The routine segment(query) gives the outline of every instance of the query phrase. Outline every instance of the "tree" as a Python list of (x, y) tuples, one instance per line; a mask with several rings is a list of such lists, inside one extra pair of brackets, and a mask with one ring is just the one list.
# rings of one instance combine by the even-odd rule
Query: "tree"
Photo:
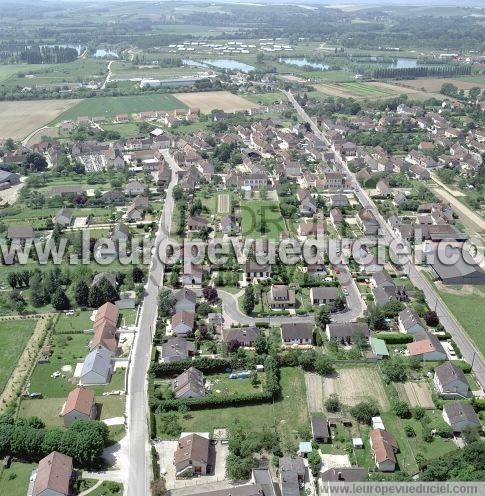
[(255, 293), (254, 292), (254, 288), (252, 285), (248, 285), (245, 289), (245, 291), (243, 299), (243, 309), (246, 314), (251, 315), (255, 307), (256, 301)]
[(379, 408), (374, 400), (366, 400), (368, 401), (363, 401), (357, 404), (349, 410), (351, 414), (357, 420), (362, 423), (370, 424), (373, 417), (379, 414)]
[(15, 289), (18, 285), (18, 280), (17, 273), (15, 272), (9, 272), (7, 275), (7, 282), (12, 289)]
[(27, 154), (23, 162), (23, 166), (29, 170), (39, 172), (47, 170), (48, 165), (46, 160), (44, 156), (38, 153), (35, 152)]
[(252, 370), (250, 376), (250, 380), (251, 384), (253, 387), (257, 387), (258, 386), (260, 381), (259, 380), (258, 375), (256, 370)]
[(323, 376), (331, 373), (335, 371), (335, 369), (334, 365), (332, 361), (329, 356), (323, 355), (319, 355), (316, 360), (315, 363), (315, 370), (318, 374)]
[(313, 475), (313, 476), (317, 476), (320, 470), (321, 462), (321, 457), (319, 451), (314, 449), (308, 455), (308, 462)]
[(103, 292), (100, 287), (96, 284), (89, 289), (88, 305), (92, 308), (98, 308), (103, 305), (106, 301)]
[(80, 280), (76, 283), (75, 290), (75, 300), (78, 305), (82, 307), (84, 307), (88, 306), (89, 302), (89, 288), (87, 284), (84, 280)]
[(165, 496), (167, 492), (166, 491), (166, 487), (165, 480), (163, 479), (158, 479), (151, 482), (151, 492), (152, 496)]
[(335, 394), (331, 394), (324, 403), (325, 407), (328, 412), (332, 412), (332, 413), (340, 411), (341, 407), (341, 403), (337, 395)]
[(263, 334), (259, 334), (256, 338), (254, 342), (254, 346), (255, 350), (258, 355), (263, 355), (268, 354), (269, 348), (269, 343), (267, 337)]
[(410, 408), (407, 402), (403, 401), (395, 401), (392, 406), (393, 411), (398, 417), (403, 418), (408, 418), (412, 415), (411, 414)]
[(62, 287), (59, 287), (55, 292), (51, 298), (51, 302), (53, 306), (56, 310), (66, 310), (70, 308), (70, 303), (68, 298), (65, 292)]
[(389, 318), (393, 318), (397, 316), (405, 307), (403, 303), (397, 300), (391, 300), (382, 305), (381, 308), (382, 312), (384, 313), (385, 317)]
[(405, 382), (407, 378), (407, 367), (403, 357), (394, 357), (381, 363), (381, 369), (387, 382)]
[(31, 302), (34, 307), (39, 307), (45, 305), (49, 301), (43, 286), (42, 277), (40, 271), (34, 271), (30, 281), (30, 298)]
[(410, 424), (405, 424), (404, 429), (405, 433), (407, 437), (415, 437), (416, 435), (416, 433), (412, 425)]
[(217, 289), (211, 286), (207, 286), (203, 288), (203, 296), (209, 303), (213, 304), (217, 302), (218, 300), (218, 294)]
[(322, 329), (325, 329), (326, 325), (330, 323), (331, 322), (330, 315), (330, 307), (327, 305), (322, 305), (318, 310), (315, 316), (315, 324)]
[(381, 308), (375, 305), (369, 305), (368, 310), (367, 320), (370, 327), (375, 330), (384, 330), (388, 329), (387, 322), (386, 324), (385, 316)]
[(431, 327), (437, 327), (440, 322), (439, 323), (439, 318), (435, 311), (427, 311), (424, 315), (423, 317), (427, 325)]
[(167, 288), (165, 288), (160, 291), (159, 300), (159, 315), (163, 318), (168, 318), (173, 314), (175, 306), (176, 300), (174, 294)]
[(143, 282), (144, 277), (144, 273), (142, 269), (136, 266), (132, 268), (132, 278), (134, 283), (139, 283)]
[(115, 287), (111, 283), (105, 276), (99, 281), (98, 285), (103, 294), (104, 303), (109, 302), (113, 303), (119, 299), (119, 294)]

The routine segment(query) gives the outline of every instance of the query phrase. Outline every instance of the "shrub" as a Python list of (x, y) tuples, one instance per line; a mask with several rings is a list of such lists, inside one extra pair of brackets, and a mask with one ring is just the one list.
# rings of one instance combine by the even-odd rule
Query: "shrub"
[(413, 341), (413, 336), (408, 334), (399, 333), (383, 332), (375, 333), (375, 337), (384, 340), (388, 344), (405, 344), (409, 343)]
[(408, 424), (407, 423), (404, 427), (404, 430), (407, 437), (415, 437), (416, 435), (416, 433), (412, 425)]
[(372, 417), (378, 415), (379, 411), (377, 404), (374, 400), (367, 400), (359, 403), (350, 409), (350, 412), (353, 417), (360, 422), (370, 424)]

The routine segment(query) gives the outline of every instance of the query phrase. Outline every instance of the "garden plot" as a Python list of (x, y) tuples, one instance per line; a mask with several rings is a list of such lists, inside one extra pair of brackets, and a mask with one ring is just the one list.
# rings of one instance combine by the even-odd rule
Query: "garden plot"
[(430, 390), (426, 382), (406, 382), (404, 383), (399, 383), (395, 384), (397, 390), (400, 398), (402, 401), (406, 401), (412, 407), (419, 406), (428, 409), (433, 409), (435, 408)]

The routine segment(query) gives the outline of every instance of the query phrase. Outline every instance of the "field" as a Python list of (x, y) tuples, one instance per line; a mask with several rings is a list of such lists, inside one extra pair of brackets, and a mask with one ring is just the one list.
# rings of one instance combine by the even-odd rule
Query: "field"
[(467, 90), (471, 88), (479, 86), (481, 87), (485, 87), (485, 77), (478, 77), (469, 79), (467, 76), (459, 79), (451, 78), (431, 78), (407, 80), (403, 80), (399, 81), (399, 85), (407, 86), (408, 87), (429, 92), (439, 92), (443, 84), (450, 83), (454, 85), (459, 89)]
[(217, 196), (217, 212), (221, 214), (229, 214), (231, 210), (231, 197), (229, 194), (225, 193)]
[(305, 400), (305, 385), (303, 373), (299, 368), (281, 368), (282, 399), (274, 404), (263, 404), (259, 405), (196, 411), (192, 411), (181, 420), (184, 431), (207, 432), (212, 432), (214, 428), (227, 428), (235, 418), (248, 422), (251, 429), (258, 430), (266, 427), (271, 428), (277, 428), (284, 440), (295, 438), (295, 431), (308, 424), (308, 413)]
[(57, 121), (68, 120), (74, 120), (81, 116), (96, 117), (113, 117), (119, 114), (128, 114), (145, 111), (156, 110), (165, 110), (169, 111), (174, 109), (187, 108), (186, 105), (170, 94), (148, 94), (144, 95), (117, 97), (106, 97), (92, 98), (84, 100), (68, 110), (58, 117)]
[(427, 409), (433, 409), (434, 405), (429, 387), (425, 382), (418, 383), (416, 382), (406, 382), (404, 383), (396, 383), (395, 386), (398, 391), (400, 399), (407, 402), (412, 407), (420, 406)]
[(0, 102), (0, 137), (6, 138), (10, 137), (17, 140), (25, 137), (37, 129), (49, 123), (61, 114), (79, 103), (79, 100), (39, 100), (37, 101), (8, 101)]
[[(241, 205), (242, 223), (242, 235), (249, 237), (258, 238), (262, 236), (266, 236), (271, 239), (278, 239), (280, 234), (285, 228), (285, 223), (283, 219), (277, 202), (267, 201), (251, 201)], [(265, 223), (265, 228), (263, 228)]]
[(197, 107), (204, 113), (210, 113), (211, 111), (216, 109), (228, 112), (242, 111), (257, 107), (257, 104), (251, 102), (240, 96), (231, 93), (227, 91), (218, 91), (214, 92), (175, 93), (177, 94), (172, 95), (189, 107)]
[(36, 466), (35, 464), (20, 463), (15, 461), (11, 464), (10, 468), (6, 469), (2, 468), (0, 472), (0, 494), (7, 496), (26, 496), (30, 477), (33, 470)]
[[(410, 86), (401, 86), (402, 81), (399, 81), (394, 84), (383, 82), (370, 82), (369, 84), (379, 89), (395, 91), (399, 95), (406, 94), (409, 98), (417, 100), (423, 100), (428, 99), (432, 97), (439, 99), (444, 99), (446, 96), (439, 94), (439, 89), (435, 92), (428, 90), (424, 91), (419, 88), (415, 88)], [(424, 79), (422, 80), (413, 80), (413, 82), (424, 82), (428, 80)]]
[(327, 96), (341, 97), (346, 98), (367, 98), (371, 99), (390, 98), (399, 94), (399, 88), (384, 88), (376, 87), (371, 84), (362, 82), (343, 82), (341, 83), (323, 83), (314, 85), (314, 86), (318, 93), (322, 93)]
[(389, 405), (382, 380), (377, 369), (368, 367), (358, 367), (354, 368), (345, 368), (341, 369), (333, 376), (323, 378), (323, 396), (325, 401), (331, 394), (337, 394), (344, 405), (352, 406), (368, 398), (374, 398), (379, 404), (384, 411), (389, 410)]
[(244, 95), (244, 98), (258, 104), (268, 105), (282, 101), (284, 99), (282, 94), (278, 92), (273, 93), (263, 93), (259, 94), (249, 93)]
[(19, 358), (23, 351), (34, 330), (36, 323), (36, 319), (23, 319), (21, 320), (5, 320), (0, 322), (0, 392), (2, 391), (16, 366)]
[(183, 66), (184, 67), (173, 67), (163, 68), (156, 66), (139, 66), (129, 63), (115, 60), (111, 66), (112, 75), (110, 81), (131, 79), (154, 78), (158, 79), (169, 78), (173, 78), (185, 76), (193, 76), (200, 72), (200, 68)]

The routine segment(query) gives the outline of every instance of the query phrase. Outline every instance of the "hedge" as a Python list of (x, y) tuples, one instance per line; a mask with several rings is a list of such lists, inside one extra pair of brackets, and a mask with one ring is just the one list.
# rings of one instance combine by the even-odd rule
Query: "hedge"
[(451, 363), (455, 365), (461, 369), (464, 373), (470, 373), (472, 370), (472, 368), (470, 364), (463, 360), (452, 360)]
[(192, 366), (195, 367), (201, 371), (207, 373), (214, 373), (223, 372), (231, 368), (231, 361), (224, 359), (214, 359), (206, 357), (200, 357), (193, 360), (188, 359), (176, 362), (158, 363), (151, 364), (150, 372), (157, 378), (164, 378), (181, 374), (187, 369)]
[(405, 344), (409, 343), (413, 341), (413, 336), (409, 334), (399, 333), (392, 333), (380, 332), (374, 334), (374, 337), (384, 340), (388, 344)]
[(227, 396), (218, 396), (210, 395), (199, 398), (181, 399), (176, 400), (176, 399), (156, 401), (152, 404), (160, 411), (177, 411), (181, 405), (185, 405), (190, 410), (199, 410), (209, 408), (221, 408), (234, 407), (246, 405), (252, 405), (270, 402), (273, 400), (273, 395), (269, 392), (257, 392), (259, 393), (242, 394), (238, 394)]

